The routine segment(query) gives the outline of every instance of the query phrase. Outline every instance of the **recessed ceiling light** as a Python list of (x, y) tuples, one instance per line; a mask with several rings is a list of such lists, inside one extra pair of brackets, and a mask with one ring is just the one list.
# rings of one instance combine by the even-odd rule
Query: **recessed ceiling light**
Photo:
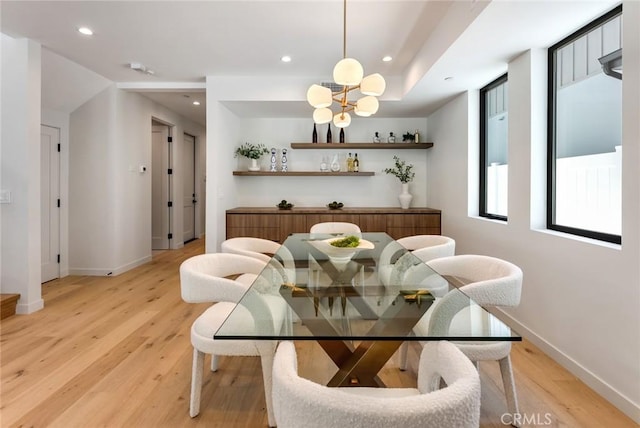
[(79, 27), (77, 31), (84, 35), (89, 35), (87, 36), (93, 35), (93, 31), (90, 28), (86, 27)]
[(193, 101), (193, 105), (198, 106), (200, 105), (200, 102), (198, 101)]
[(286, 63), (291, 62), (292, 58), (290, 56), (286, 55), (281, 57), (281, 61)]
[(389, 62), (392, 61), (393, 58), (390, 56), (386, 56), (381, 59), (385, 62)]

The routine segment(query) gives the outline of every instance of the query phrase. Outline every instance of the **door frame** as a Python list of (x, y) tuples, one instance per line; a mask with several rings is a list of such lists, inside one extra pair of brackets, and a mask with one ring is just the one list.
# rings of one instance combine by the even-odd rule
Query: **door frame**
[[(41, 283), (47, 282), (62, 277), (61, 260), (62, 235), (61, 231), (62, 227), (61, 204), (61, 133), (61, 128), (45, 124), (41, 124), (41, 136), (45, 134), (44, 128), (48, 128), (54, 132), (55, 136), (50, 148), (48, 161), (48, 182), (54, 185), (49, 187), (51, 191), (48, 201), (49, 217), (45, 218), (43, 207), (41, 205), (41, 222), (47, 221), (55, 230), (51, 231), (51, 226), (50, 228), (53, 244), (50, 249), (52, 254), (57, 255), (57, 260), (54, 258), (48, 260), (52, 264), (51, 271), (45, 275), (44, 268), (44, 259), (41, 259)], [(41, 181), (44, 177), (44, 161), (41, 154), (40, 165)], [(44, 246), (45, 242), (42, 238), (42, 229), (41, 231), (41, 246)], [(42, 202), (43, 190), (41, 187), (40, 194), (41, 204)], [(42, 153), (42, 146), (43, 142), (41, 137), (40, 143)]]
[[(174, 200), (173, 183), (173, 149), (172, 138), (174, 126), (153, 116), (151, 119), (151, 181), (149, 182), (151, 199), (150, 226), (151, 237), (150, 241), (151, 249), (159, 249), (160, 246), (164, 249), (170, 249), (175, 248), (175, 238), (172, 236), (174, 212), (172, 204), (169, 203)], [(167, 138), (166, 147), (161, 148), (162, 158), (162, 165), (158, 166), (153, 161), (154, 156), (153, 135), (156, 127), (163, 127), (163, 138)], [(157, 167), (161, 169), (162, 184), (161, 195), (162, 199), (159, 203), (163, 211), (160, 213), (155, 213), (153, 190), (154, 184), (154, 177)], [(161, 236), (167, 236), (167, 238), (163, 238), (161, 245), (155, 245), (154, 246), (153, 225), (154, 215), (162, 215), (162, 229)]]

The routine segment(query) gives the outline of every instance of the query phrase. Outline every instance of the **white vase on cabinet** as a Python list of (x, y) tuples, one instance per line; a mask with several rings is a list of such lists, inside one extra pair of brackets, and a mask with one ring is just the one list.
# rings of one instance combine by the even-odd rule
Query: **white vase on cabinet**
[(411, 201), (413, 197), (409, 192), (409, 183), (402, 183), (402, 191), (399, 195), (398, 198), (402, 209), (407, 209), (410, 207)]

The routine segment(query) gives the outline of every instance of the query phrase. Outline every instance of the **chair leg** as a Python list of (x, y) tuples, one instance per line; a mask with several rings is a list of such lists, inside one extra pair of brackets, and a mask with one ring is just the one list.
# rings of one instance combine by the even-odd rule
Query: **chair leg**
[[(518, 415), (519, 413), (518, 404), (512, 367), (510, 359), (510, 355), (508, 355), (499, 361), (503, 383), (507, 404), (508, 412), (512, 415)], [(513, 426), (519, 427), (520, 423), (512, 422)], [(511, 421), (519, 421), (519, 418), (514, 417)]]
[(203, 376), (204, 356), (205, 354), (199, 351), (194, 347), (193, 355), (191, 387), (190, 408), (190, 417), (194, 417), (199, 414), (200, 406), (201, 391)]
[(408, 359), (408, 342), (404, 341), (400, 347), (400, 351), (399, 356), (400, 357), (399, 368), (401, 371), (405, 371), (407, 369)]
[(216, 372), (218, 369), (219, 362), (219, 358), (218, 355), (212, 354), (211, 357), (211, 370), (212, 372)]
[(263, 382), (264, 384), (265, 398), (269, 427), (276, 427), (276, 421), (273, 413), (272, 398), (272, 373), (274, 356), (274, 352), (261, 352), (261, 361)]

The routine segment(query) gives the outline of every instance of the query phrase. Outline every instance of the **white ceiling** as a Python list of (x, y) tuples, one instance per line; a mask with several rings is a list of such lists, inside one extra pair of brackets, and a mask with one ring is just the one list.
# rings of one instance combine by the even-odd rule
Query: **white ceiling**
[[(201, 124), (205, 124), (204, 78), (291, 79), (291, 91), (299, 96), (279, 100), (239, 99), (222, 102), (240, 117), (310, 117), (312, 110), (304, 101), (308, 82), (330, 81), (332, 67), (342, 56), (342, 0), (237, 1), (1, 1), (0, 5), (0, 31), (12, 37), (27, 37), (40, 43), (44, 48), (95, 73), (86, 86), (91, 89), (112, 81), (142, 91), (144, 95)], [(506, 62), (532, 47), (547, 47), (614, 5), (615, 1), (485, 1), (349, 0), (347, 7), (347, 54), (356, 58), (364, 65), (365, 74), (380, 72), (388, 81), (388, 92), (383, 96), (378, 117), (425, 116), (461, 91), (481, 87), (506, 71)], [(53, 92), (61, 102), (51, 108), (72, 111), (71, 99), (83, 102), (77, 80), (67, 67), (53, 55), (43, 53), (43, 94)], [(127, 65), (139, 61), (156, 72), (153, 76), (133, 71)], [(84, 24), (95, 30), (92, 37), (82, 36), (75, 30)], [(284, 54), (294, 58), (289, 64), (279, 61)], [(380, 60), (389, 54), (395, 59), (389, 64)], [(198, 109), (191, 104), (196, 99), (202, 103)]]

